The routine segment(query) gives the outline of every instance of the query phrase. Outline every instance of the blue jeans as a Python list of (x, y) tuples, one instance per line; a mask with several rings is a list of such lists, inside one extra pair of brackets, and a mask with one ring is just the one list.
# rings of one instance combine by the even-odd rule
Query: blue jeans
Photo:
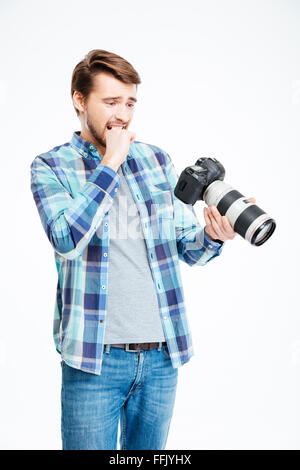
[(130, 351), (105, 345), (104, 350), (101, 375), (91, 374), (71, 367), (62, 361), (61, 418), (61, 426), (63, 450), (75, 449), (80, 450), (93, 449), (106, 450), (117, 450), (118, 425), (120, 419), (120, 450), (138, 450), (142, 449), (161, 450), (165, 448), (174, 407), (178, 376), (178, 368), (173, 368), (166, 344), (148, 351)]

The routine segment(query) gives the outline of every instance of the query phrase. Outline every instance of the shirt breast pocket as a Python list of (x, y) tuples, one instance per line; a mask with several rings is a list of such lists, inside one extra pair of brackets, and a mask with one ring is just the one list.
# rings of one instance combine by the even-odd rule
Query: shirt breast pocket
[(154, 185), (150, 184), (151, 201), (152, 205), (151, 210), (152, 215), (153, 213), (152, 224), (152, 229), (153, 235), (155, 239), (166, 240), (170, 240), (175, 238), (174, 217), (174, 211), (173, 198), (170, 185), (167, 181), (162, 183)]
[(166, 181), (155, 185), (151, 184), (150, 186), (150, 190), (152, 202), (155, 208), (155, 211), (158, 217), (165, 219), (174, 219), (174, 210), (172, 193), (170, 184)]

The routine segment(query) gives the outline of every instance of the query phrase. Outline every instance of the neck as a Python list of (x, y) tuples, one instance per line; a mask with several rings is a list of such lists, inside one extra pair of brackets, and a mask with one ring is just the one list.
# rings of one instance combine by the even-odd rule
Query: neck
[(79, 135), (81, 138), (91, 143), (97, 148), (99, 155), (104, 155), (106, 150), (106, 149), (99, 144), (87, 130), (81, 130), (81, 132)]

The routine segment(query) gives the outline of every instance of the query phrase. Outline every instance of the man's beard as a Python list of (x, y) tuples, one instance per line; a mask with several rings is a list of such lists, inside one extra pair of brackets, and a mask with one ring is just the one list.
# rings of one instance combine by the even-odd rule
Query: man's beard
[(90, 119), (88, 113), (87, 115), (87, 119), (86, 124), (88, 129), (90, 133), (98, 144), (102, 147), (106, 149), (106, 143), (99, 135)]

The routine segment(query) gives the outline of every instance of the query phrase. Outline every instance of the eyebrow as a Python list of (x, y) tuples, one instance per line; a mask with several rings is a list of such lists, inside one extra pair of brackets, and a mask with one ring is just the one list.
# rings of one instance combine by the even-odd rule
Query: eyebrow
[[(103, 101), (106, 100), (119, 99), (123, 97), (121, 96), (117, 96), (113, 97), (107, 97), (102, 99)], [(137, 102), (137, 99), (134, 97), (129, 97), (128, 99), (133, 101), (136, 102)]]

